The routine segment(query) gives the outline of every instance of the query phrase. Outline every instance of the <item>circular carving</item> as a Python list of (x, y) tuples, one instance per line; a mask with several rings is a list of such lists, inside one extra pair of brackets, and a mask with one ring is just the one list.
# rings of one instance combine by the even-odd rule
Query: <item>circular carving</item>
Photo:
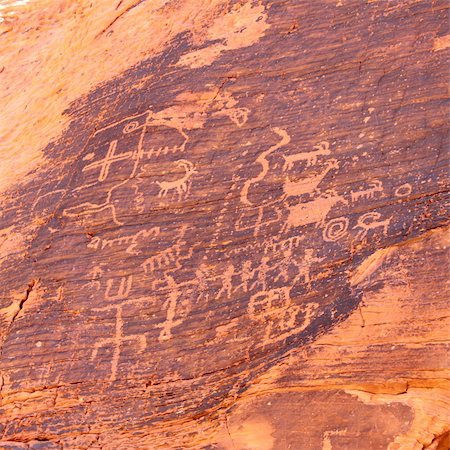
[(123, 129), (123, 133), (126, 134), (130, 133), (136, 130), (139, 126), (139, 122), (137, 121), (132, 121), (128, 123), (127, 123)]
[(405, 197), (411, 194), (412, 190), (412, 188), (411, 184), (407, 183), (404, 184), (396, 188), (395, 193), (394, 193), (396, 197)]
[(348, 218), (344, 217), (339, 217), (341, 218), (336, 218), (329, 221), (325, 226), (323, 233), (323, 239), (328, 242), (335, 242), (339, 240), (344, 237), (347, 233), (349, 222)]

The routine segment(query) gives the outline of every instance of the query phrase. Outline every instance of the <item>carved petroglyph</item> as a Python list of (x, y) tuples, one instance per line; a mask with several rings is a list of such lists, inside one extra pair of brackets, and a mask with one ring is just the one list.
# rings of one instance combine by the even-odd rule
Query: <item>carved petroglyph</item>
[(94, 348), (91, 355), (91, 361), (97, 358), (99, 350), (102, 348), (112, 346), (113, 348), (113, 354), (111, 358), (111, 368), (110, 381), (112, 382), (116, 380), (123, 343), (129, 341), (137, 342), (139, 346), (138, 352), (141, 353), (147, 348), (147, 342), (145, 334), (137, 335), (124, 335), (123, 307), (122, 303), (117, 305), (111, 305), (101, 308), (95, 308), (94, 311), (99, 312), (103, 312), (112, 310), (116, 310), (115, 321), (115, 329), (113, 337), (109, 338), (103, 338), (94, 344)]
[(181, 318), (175, 319), (177, 312), (177, 306), (181, 293), (177, 284), (171, 275), (166, 275), (166, 279), (168, 290), (168, 297), (162, 306), (166, 309), (166, 319), (162, 324), (158, 324), (157, 327), (162, 328), (158, 338), (160, 342), (166, 341), (172, 339), (172, 329), (175, 327), (180, 325), (183, 321)]
[(331, 436), (344, 436), (347, 432), (347, 430), (343, 429), (345, 430), (340, 430), (326, 431), (323, 433), (322, 446), (322, 450), (333, 450), (332, 444), (331, 441)]
[(96, 250), (103, 250), (106, 248), (111, 248), (115, 246), (128, 245), (124, 252), (133, 255), (137, 255), (142, 252), (135, 250), (138, 244), (138, 240), (141, 239), (151, 237), (157, 237), (160, 233), (160, 227), (153, 227), (147, 230), (142, 230), (132, 235), (126, 236), (122, 236), (117, 238), (111, 239), (102, 239), (98, 237), (93, 237), (86, 247)]
[(234, 265), (230, 263), (225, 270), (222, 276), (221, 275), (222, 283), (222, 287), (219, 291), (216, 297), (216, 298), (220, 298), (225, 293), (227, 298), (231, 298), (231, 297), (233, 290), (233, 279), (234, 275), (238, 275), (238, 273), (236, 273)]
[(192, 247), (186, 250), (182, 249), (183, 240), (187, 230), (187, 226), (183, 226), (180, 231), (177, 241), (172, 245), (164, 250), (146, 259), (141, 265), (146, 273), (151, 273), (156, 270), (163, 269), (173, 264), (177, 269), (181, 268), (181, 261), (188, 259), (192, 256), (193, 251)]
[(326, 166), (324, 170), (318, 174), (314, 176), (310, 176), (293, 181), (287, 176), (283, 185), (284, 199), (287, 199), (291, 197), (296, 197), (307, 194), (313, 194), (317, 189), (319, 185), (325, 177), (331, 170), (339, 168), (339, 162), (335, 159), (331, 159), (326, 162)]
[(63, 211), (63, 215), (73, 218), (79, 218), (79, 216), (83, 216), (88, 215), (99, 213), (105, 211), (110, 211), (112, 220), (114, 224), (119, 225), (123, 225), (123, 222), (119, 221), (114, 204), (113, 205), (108, 199), (105, 203), (101, 204), (95, 204), (90, 202), (86, 202), (74, 207), (68, 208)]
[[(275, 270), (276, 274), (274, 278), (275, 283), (281, 280), (285, 283), (289, 281), (292, 287), (303, 278), (304, 282), (310, 287), (311, 283), (311, 279), (310, 272), (311, 266), (315, 263), (321, 262), (324, 258), (318, 258), (314, 256), (314, 249), (306, 249), (303, 258), (299, 260), (296, 259), (294, 254), (293, 249), (286, 249), (283, 253), (282, 260), (271, 266), (271, 270)], [(292, 269), (294, 270), (292, 275)]]
[(265, 328), (264, 336), (262, 342), (263, 346), (285, 339), (291, 335), (303, 331), (310, 323), (313, 316), (319, 305), (316, 303), (309, 303), (306, 307), (304, 313), (304, 319), (302, 324), (297, 327), (297, 316), (302, 312), (302, 308), (293, 302), (290, 296), (290, 287), (283, 287), (281, 288), (259, 292), (251, 296), (248, 305), (247, 311), (251, 319), (262, 324)]
[(369, 188), (351, 192), (351, 202), (355, 202), (361, 199), (370, 199), (374, 198), (374, 197), (377, 192), (382, 193), (383, 193), (383, 185), (381, 181), (379, 180), (375, 180), (369, 183)]
[(248, 253), (256, 250), (261, 251), (266, 255), (279, 252), (287, 249), (291, 250), (300, 246), (301, 242), (304, 240), (304, 236), (295, 236), (284, 239), (281, 239), (277, 236), (267, 240), (266, 242), (259, 242), (253, 243), (246, 245), (241, 246), (237, 248), (233, 248), (229, 250), (230, 255), (242, 254), (248, 254)]
[(114, 294), (111, 292), (114, 291), (114, 286), (117, 284), (114, 278), (108, 279), (106, 283), (106, 288), (104, 296), (105, 300), (113, 300), (124, 299), (128, 298), (130, 292), (132, 287), (133, 279), (133, 275), (129, 275), (124, 277), (121, 277), (119, 282)]
[(111, 165), (117, 162), (123, 161), (130, 158), (134, 154), (130, 151), (118, 154), (114, 153), (116, 152), (118, 140), (111, 141), (106, 155), (104, 159), (92, 163), (85, 166), (82, 170), (84, 171), (96, 169), (100, 169), (98, 179), (99, 182), (103, 182), (107, 179)]
[[(272, 205), (276, 202), (272, 202), (255, 208), (253, 207), (247, 209), (241, 212), (238, 219), (235, 224), (235, 231), (253, 230), (253, 236), (256, 237), (259, 235), (262, 225), (268, 226), (268, 225), (280, 222), (283, 213), (281, 208)], [(271, 210), (275, 211), (276, 216), (270, 219), (263, 220), (266, 213)]]
[(333, 207), (337, 204), (347, 205), (348, 201), (344, 197), (339, 195), (334, 190), (330, 190), (308, 203), (302, 203), (289, 207), (289, 214), (286, 222), (283, 227), (283, 231), (289, 229), (310, 224), (315, 222), (316, 226), (324, 225), (327, 216)]
[(104, 272), (102, 268), (99, 266), (94, 266), (88, 274), (89, 280), (88, 282), (83, 285), (83, 287), (93, 288), (98, 291), (101, 289), (102, 285), (101, 281), (100, 281)]
[(345, 217), (338, 217), (340, 218), (335, 218), (331, 220), (326, 223), (322, 234), (324, 241), (329, 242), (335, 242), (341, 239), (347, 235), (349, 224), (349, 219)]
[(248, 108), (225, 108), (212, 114), (215, 116), (221, 116), (226, 115), (236, 126), (240, 128), (247, 122), (250, 111)]
[(360, 228), (357, 234), (356, 238), (359, 240), (363, 240), (367, 235), (369, 231), (380, 227), (383, 229), (383, 233), (386, 237), (390, 222), (392, 217), (382, 220), (378, 220), (381, 218), (381, 214), (378, 212), (368, 212), (359, 217), (357, 221), (357, 225), (353, 229)]
[(282, 170), (286, 171), (292, 169), (295, 163), (299, 161), (307, 161), (307, 166), (316, 165), (318, 156), (326, 156), (331, 154), (329, 147), (329, 143), (326, 141), (324, 141), (314, 146), (315, 151), (309, 152), (304, 152), (298, 153), (291, 155), (283, 155), (285, 162)]
[(299, 271), (299, 275), (303, 276), (306, 283), (309, 285), (311, 284), (310, 270), (313, 264), (322, 262), (326, 258), (322, 257), (318, 257), (314, 256), (315, 250), (313, 249), (306, 249), (302, 263)]
[[(183, 129), (174, 127), (174, 131), (175, 129), (183, 139), (182, 143), (177, 145), (169, 146), (166, 145), (162, 146), (152, 146), (148, 149), (144, 149), (143, 155), (147, 160), (156, 158), (162, 155), (165, 155), (179, 153), (184, 153), (187, 142), (188, 144), (189, 137)], [(168, 126), (167, 126), (167, 128), (173, 128)]]
[(117, 218), (117, 214), (116, 207), (112, 201), (114, 191), (125, 185), (135, 176), (141, 160), (143, 156), (143, 150), (142, 146), (146, 128), (145, 125), (141, 127), (134, 127), (133, 130), (140, 129), (140, 135), (138, 141), (136, 152), (131, 151), (125, 152), (124, 156), (120, 155), (116, 155), (117, 145), (117, 139), (110, 143), (107, 155), (104, 159), (87, 165), (83, 170), (84, 171), (89, 169), (100, 168), (98, 182), (104, 182), (109, 174), (110, 165), (119, 160), (123, 161), (130, 158), (134, 161), (130, 172), (127, 177), (110, 188), (107, 192), (105, 201), (102, 203), (97, 203), (85, 202), (74, 207), (68, 208), (63, 211), (64, 216), (78, 218), (79, 216), (90, 215), (109, 210), (111, 215), (112, 221), (118, 226), (125, 224)]
[(53, 205), (56, 199), (60, 199), (67, 191), (66, 189), (58, 189), (38, 196), (36, 200), (33, 202), (31, 210), (32, 208), (33, 212), (39, 204), (40, 213), (44, 208), (40, 204), (42, 201), (43, 203), (45, 198), (46, 200), (50, 202), (49, 197), (54, 196), (56, 197), (50, 200)]
[(158, 197), (165, 197), (170, 191), (174, 191), (178, 195), (179, 201), (184, 197), (188, 197), (191, 181), (191, 177), (197, 172), (194, 165), (190, 161), (184, 160), (179, 160), (175, 162), (177, 167), (181, 167), (186, 173), (180, 178), (176, 180), (172, 181), (156, 181), (156, 182), (160, 188), (158, 195)]
[(295, 236), (280, 240), (275, 237), (269, 240), (264, 246), (263, 250), (264, 254), (275, 253), (283, 250), (287, 250), (291, 252), (296, 248), (300, 246), (301, 242), (304, 240), (304, 236)]
[(248, 199), (249, 191), (250, 187), (254, 184), (264, 179), (267, 174), (269, 170), (269, 163), (267, 157), (276, 150), (286, 145), (290, 142), (290, 137), (286, 131), (280, 128), (276, 127), (271, 129), (281, 138), (279, 142), (260, 154), (256, 159), (256, 162), (260, 164), (262, 168), (260, 172), (257, 176), (245, 181), (244, 185), (242, 189), (240, 198), (242, 203), (249, 205), (254, 204)]
[(257, 289), (261, 291), (265, 291), (268, 289), (267, 284), (268, 280), (267, 277), (267, 273), (271, 270), (270, 259), (268, 256), (263, 256), (260, 261), (257, 269), (256, 270), (256, 280), (251, 284), (250, 289), (251, 290)]
[(412, 192), (412, 188), (411, 184), (407, 183), (397, 187), (394, 194), (397, 197), (405, 197), (411, 194)]
[(206, 264), (202, 264), (195, 270), (196, 282), (197, 292), (198, 292), (197, 296), (196, 301), (199, 302), (203, 300), (208, 301), (209, 299), (209, 295), (208, 291), (210, 279), (208, 276), (208, 270)]
[[(220, 279), (221, 286), (216, 295), (216, 300), (222, 298), (231, 298), (234, 293), (240, 291), (245, 293), (255, 291), (261, 292), (269, 289), (271, 283), (288, 283), (290, 288), (302, 280), (309, 288), (311, 284), (311, 278), (310, 271), (312, 266), (316, 263), (323, 261), (324, 257), (315, 257), (315, 249), (306, 249), (302, 257), (298, 257), (294, 252), (302, 240), (302, 238), (292, 238), (276, 244), (277, 252), (277, 259), (273, 260), (273, 255), (269, 256), (264, 256), (254, 265), (251, 260), (245, 260), (240, 267), (230, 262), (219, 275), (206, 277), (205, 273), (203, 277), (205, 282)], [(282, 252), (281, 259), (278, 255)]]
[[(117, 193), (124, 189), (133, 188), (136, 193), (131, 200), (138, 211), (143, 214), (144, 194), (132, 180), (136, 178), (143, 161), (174, 153), (183, 153), (189, 140), (187, 131), (203, 127), (207, 117), (205, 109), (224, 106), (223, 111), (233, 122), (236, 126), (241, 127), (248, 119), (250, 109), (236, 107), (237, 102), (229, 93), (220, 95), (212, 92), (204, 93), (186, 93), (178, 95), (175, 100), (174, 105), (157, 112), (148, 109), (142, 113), (131, 116), (97, 130), (92, 137), (91, 151), (82, 158), (86, 163), (81, 172), (86, 175), (88, 181), (72, 190), (78, 192), (106, 182), (111, 178), (112, 168), (116, 167), (120, 173), (120, 181), (109, 187), (102, 200), (94, 202), (89, 201), (64, 209), (63, 216), (77, 218), (99, 214), (108, 213), (114, 224), (120, 226), (125, 224), (118, 213), (114, 198), (119, 197)], [(185, 174), (182, 178), (172, 181), (160, 180), (156, 182), (160, 188), (158, 197), (164, 197), (173, 191), (180, 200), (188, 195), (192, 176), (196, 171), (194, 165), (189, 161), (181, 159), (176, 162), (177, 166), (185, 170)], [(177, 134), (179, 142), (171, 146), (152, 142), (152, 136), (163, 138), (165, 133)], [(99, 136), (105, 132), (112, 134), (115, 128), (120, 128), (115, 139), (109, 138), (106, 144), (108, 148), (105, 155), (96, 160), (98, 150), (105, 152), (105, 146)], [(98, 176), (94, 179), (88, 174), (98, 169)], [(129, 139), (134, 139), (133, 134), (139, 139), (131, 145)], [(101, 142), (99, 149), (95, 148), (95, 142)], [(207, 96), (206, 106), (202, 94)], [(121, 151), (118, 147), (124, 147)]]

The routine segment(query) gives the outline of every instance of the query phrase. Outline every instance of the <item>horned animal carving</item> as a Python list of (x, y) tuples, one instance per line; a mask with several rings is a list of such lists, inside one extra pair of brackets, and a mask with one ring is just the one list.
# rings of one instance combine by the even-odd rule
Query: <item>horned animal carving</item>
[(191, 181), (190, 179), (194, 173), (197, 173), (194, 166), (192, 162), (182, 159), (175, 162), (176, 166), (184, 169), (185, 173), (182, 177), (176, 180), (172, 181), (156, 181), (156, 183), (160, 188), (158, 195), (158, 197), (165, 197), (170, 191), (174, 191), (178, 196), (179, 200), (188, 195), (189, 190)]
[(309, 152), (303, 152), (290, 155), (283, 155), (285, 162), (282, 170), (289, 170), (293, 167), (295, 162), (306, 160), (307, 162), (307, 166), (315, 165), (317, 162), (317, 156), (323, 156), (330, 155), (329, 143), (325, 140), (314, 146), (315, 151)]
[(317, 228), (320, 225), (324, 225), (327, 215), (336, 204), (348, 205), (348, 201), (343, 197), (339, 195), (333, 190), (329, 190), (317, 198), (309, 202), (297, 204), (289, 207), (289, 214), (286, 222), (283, 227), (283, 231), (288, 229), (315, 223)]
[(312, 176), (294, 181), (286, 177), (283, 187), (284, 198), (297, 197), (306, 194), (312, 194), (318, 187), (318, 186), (329, 172), (334, 169), (339, 169), (339, 163), (336, 159), (331, 159), (326, 163), (326, 167), (319, 173), (314, 176)]

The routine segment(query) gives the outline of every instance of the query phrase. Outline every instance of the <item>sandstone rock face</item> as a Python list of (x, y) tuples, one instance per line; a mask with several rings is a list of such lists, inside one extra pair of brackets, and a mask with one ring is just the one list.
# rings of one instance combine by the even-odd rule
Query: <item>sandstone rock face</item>
[(41, 1), (4, 3), (0, 8), (0, 97), (2, 101), (0, 190), (0, 449), (343, 449), (449, 449), (448, 270), (448, 6), (445, 1), (392, 0), (265, 0)]

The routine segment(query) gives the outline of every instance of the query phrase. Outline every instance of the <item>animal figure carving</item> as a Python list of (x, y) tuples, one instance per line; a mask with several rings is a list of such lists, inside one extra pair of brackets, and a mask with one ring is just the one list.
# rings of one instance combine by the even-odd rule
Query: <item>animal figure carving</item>
[(379, 227), (383, 227), (383, 234), (387, 236), (388, 227), (393, 216), (383, 220), (378, 220), (381, 218), (381, 214), (378, 212), (368, 212), (359, 217), (357, 221), (357, 225), (352, 228), (360, 228), (360, 229), (356, 237), (359, 241), (360, 240), (364, 239), (367, 235), (369, 231)]
[(312, 194), (316, 190), (318, 186), (325, 177), (331, 170), (339, 168), (339, 164), (336, 159), (332, 159), (327, 162), (327, 167), (320, 173), (314, 176), (305, 178), (299, 180), (293, 181), (286, 177), (283, 187), (284, 199), (300, 196), (306, 194)]
[(289, 207), (289, 214), (286, 222), (283, 227), (282, 231), (296, 227), (307, 225), (315, 222), (317, 228), (320, 225), (324, 225), (326, 218), (331, 209), (337, 204), (347, 205), (348, 201), (344, 197), (337, 195), (335, 191), (330, 190), (323, 195), (307, 203), (302, 203)]
[(285, 162), (283, 168), (284, 171), (289, 170), (293, 167), (295, 162), (306, 160), (307, 162), (307, 166), (315, 165), (317, 162), (317, 156), (323, 156), (330, 155), (329, 144), (327, 141), (322, 141), (314, 147), (315, 151), (311, 152), (304, 152), (298, 153), (291, 155), (283, 155)]
[(172, 181), (156, 181), (156, 183), (160, 188), (158, 195), (158, 197), (164, 197), (171, 191), (175, 191), (178, 196), (180, 201), (183, 197), (183, 195), (188, 195), (189, 190), (191, 181), (190, 180), (193, 174), (197, 173), (194, 166), (192, 162), (183, 159), (176, 162), (177, 167), (182, 167), (186, 173), (182, 177), (176, 180)]
[(353, 202), (358, 200), (361, 199), (370, 199), (374, 198), (376, 192), (383, 192), (383, 186), (381, 181), (379, 180), (375, 180), (369, 184), (369, 188), (351, 192), (351, 199)]

